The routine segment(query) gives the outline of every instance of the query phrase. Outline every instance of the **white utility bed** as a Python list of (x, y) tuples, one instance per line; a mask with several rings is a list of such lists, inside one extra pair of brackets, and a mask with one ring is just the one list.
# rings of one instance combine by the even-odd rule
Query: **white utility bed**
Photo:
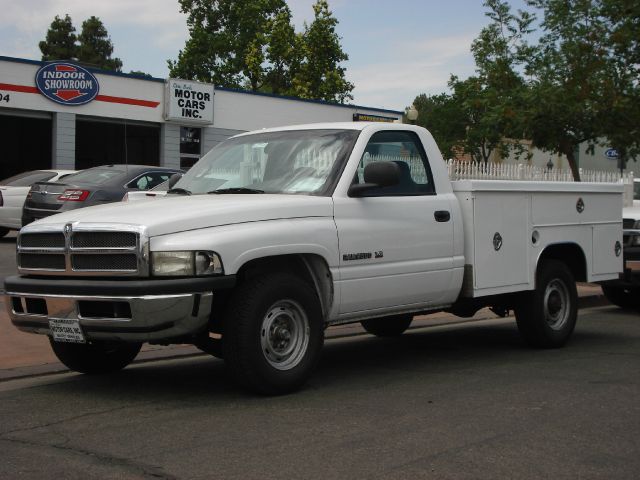
[(586, 259), (586, 281), (592, 282), (615, 279), (622, 268), (622, 256), (617, 248), (622, 242), (621, 210), (623, 185), (608, 183), (509, 181), (501, 180), (461, 180), (451, 182), (462, 211), (464, 234), (465, 277), (463, 296), (476, 297), (533, 289), (535, 285), (535, 271), (538, 258), (548, 246), (566, 243), (580, 247)]

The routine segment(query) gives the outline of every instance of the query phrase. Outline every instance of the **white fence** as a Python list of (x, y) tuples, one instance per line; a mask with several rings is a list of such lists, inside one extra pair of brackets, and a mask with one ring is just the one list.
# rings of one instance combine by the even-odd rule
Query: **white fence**
[[(497, 164), (493, 163), (481, 164), (452, 160), (448, 160), (447, 165), (450, 180), (467, 180), (465, 179), (540, 181), (573, 182), (573, 176), (570, 170), (553, 169), (519, 164)], [(619, 172), (588, 170), (579, 169), (582, 182), (611, 183), (624, 183), (624, 206), (630, 206), (633, 202), (633, 188), (634, 176), (633, 171), (621, 177)]]

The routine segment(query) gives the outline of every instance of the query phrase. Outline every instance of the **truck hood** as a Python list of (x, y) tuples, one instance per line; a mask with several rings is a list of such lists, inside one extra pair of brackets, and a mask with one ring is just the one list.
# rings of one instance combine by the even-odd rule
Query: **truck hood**
[(28, 226), (59, 225), (70, 223), (126, 224), (146, 226), (149, 236), (155, 236), (196, 229), (249, 222), (306, 217), (331, 217), (333, 213), (333, 203), (331, 197), (322, 197), (294, 195), (242, 194), (218, 195), (170, 196), (147, 202), (120, 202), (74, 210), (44, 218)]

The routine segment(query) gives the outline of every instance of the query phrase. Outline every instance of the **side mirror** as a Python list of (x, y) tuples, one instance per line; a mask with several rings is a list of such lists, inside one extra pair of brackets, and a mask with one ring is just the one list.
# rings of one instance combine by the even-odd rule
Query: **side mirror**
[(183, 174), (181, 173), (175, 173), (169, 178), (168, 183), (168, 189), (170, 189), (182, 178)]
[(364, 183), (360, 184), (352, 184), (347, 194), (351, 197), (358, 197), (363, 195), (363, 193), (372, 189), (386, 187), (396, 185), (400, 182), (400, 167), (394, 162), (388, 162), (381, 161), (377, 162), (372, 162), (367, 165), (364, 170)]

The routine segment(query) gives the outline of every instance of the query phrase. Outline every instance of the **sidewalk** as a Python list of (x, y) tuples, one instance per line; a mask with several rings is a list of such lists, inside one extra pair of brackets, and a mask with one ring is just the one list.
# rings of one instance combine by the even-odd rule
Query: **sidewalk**
[[(57, 359), (51, 350), (47, 336), (28, 334), (18, 330), (11, 325), (2, 299), (0, 297), (0, 382), (17, 378), (60, 372), (67, 370)], [(144, 344), (142, 351), (137, 358), (135, 362), (146, 362), (156, 360), (199, 355), (204, 355), (199, 349), (189, 345), (179, 345), (161, 346)], [(482, 309), (471, 319), (462, 319), (446, 313), (437, 313), (429, 315), (416, 317), (412, 324), (411, 329), (454, 323), (463, 323), (475, 320), (481, 320), (497, 318), (495, 314), (488, 309)], [(607, 304), (599, 286), (591, 284), (578, 284), (578, 294), (580, 299), (579, 308), (587, 308)], [(332, 327), (326, 331), (326, 339), (341, 338), (366, 334), (359, 323)]]

